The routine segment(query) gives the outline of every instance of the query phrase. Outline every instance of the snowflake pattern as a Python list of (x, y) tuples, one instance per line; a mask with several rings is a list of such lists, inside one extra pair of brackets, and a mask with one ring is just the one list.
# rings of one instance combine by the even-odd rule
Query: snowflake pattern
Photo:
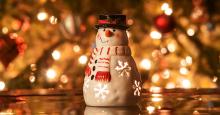
[(83, 89), (84, 87), (84, 91), (86, 91), (89, 87), (89, 85), (90, 79), (86, 79), (88, 80), (85, 80), (84, 85)]
[(140, 96), (140, 94), (141, 90), (140, 81), (135, 80), (134, 83), (133, 87), (134, 91), (134, 96)]
[(121, 77), (126, 76), (127, 78), (131, 76), (130, 75), (131, 68), (128, 64), (128, 62), (124, 62), (124, 64), (122, 61), (118, 61), (118, 66), (116, 66), (115, 70), (119, 72), (121, 74), (119, 76)]
[(109, 94), (108, 85), (106, 84), (98, 84), (97, 87), (94, 88), (95, 93), (95, 97), (98, 98), (105, 99), (107, 94)]

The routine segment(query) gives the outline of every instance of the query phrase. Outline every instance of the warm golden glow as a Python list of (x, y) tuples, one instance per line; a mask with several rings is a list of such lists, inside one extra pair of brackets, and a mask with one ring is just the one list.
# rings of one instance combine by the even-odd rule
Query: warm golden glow
[(170, 8), (168, 3), (163, 3), (161, 7), (161, 10), (164, 11), (165, 14), (167, 15), (171, 15), (173, 12), (174, 11)]
[(152, 79), (152, 82), (156, 83), (160, 80), (160, 76), (156, 73), (157, 74), (153, 74), (151, 81)]
[(48, 18), (48, 14), (46, 12), (42, 11), (37, 14), (37, 18), (39, 21), (43, 21), (47, 19)]
[(190, 72), (189, 71), (186, 67), (181, 67), (179, 70), (180, 74), (185, 75), (186, 75)]
[(150, 114), (154, 113), (155, 109), (155, 107), (153, 106), (147, 106), (146, 108), (149, 114)]
[(187, 28), (187, 33), (189, 36), (193, 36), (195, 34), (195, 30), (191, 28), (189, 28), (188, 30)]
[(143, 59), (140, 63), (141, 68), (142, 68), (146, 70), (150, 70), (151, 68), (151, 61), (148, 59)]
[(191, 82), (189, 80), (185, 79), (184, 78), (181, 82), (182, 89), (183, 88), (191, 88)]
[(185, 58), (187, 64), (190, 65), (192, 64), (192, 57), (190, 56), (186, 56), (186, 60)]
[(169, 4), (167, 3), (163, 3), (161, 7), (161, 10), (165, 11), (165, 10), (169, 8)]
[(86, 64), (88, 59), (87, 56), (83, 55), (81, 56), (80, 56), (78, 60), (80, 64)]
[(4, 90), (5, 88), (5, 82), (4, 81), (0, 81), (0, 91)]
[(176, 48), (175, 44), (174, 43), (170, 43), (167, 45), (167, 49), (171, 52), (175, 52)]
[(162, 35), (160, 32), (156, 31), (151, 31), (150, 33), (150, 37), (153, 39), (161, 39)]
[(60, 78), (60, 81), (63, 83), (68, 83), (69, 80), (67, 76), (66, 75), (62, 75)]
[(57, 74), (57, 72), (53, 69), (51, 68), (47, 70), (46, 75), (46, 76), (48, 80), (52, 80), (56, 78)]
[(52, 16), (49, 18), (49, 22), (52, 24), (57, 24), (57, 20), (59, 20), (54, 16)]
[(157, 97), (152, 97), (151, 100), (153, 102), (159, 102), (163, 100), (163, 98)]
[(155, 93), (160, 93), (161, 92), (161, 88), (156, 86), (151, 86), (149, 90), (150, 92)]
[(61, 58), (61, 54), (60, 51), (56, 50), (55, 49), (52, 53), (52, 56), (54, 60), (59, 60)]
[(167, 89), (171, 89), (175, 88), (175, 84), (176, 83), (170, 82), (166, 84), (166, 87)]
[(31, 75), (30, 77), (29, 75), (29, 80), (31, 83), (35, 82), (36, 79), (35, 76)]
[(170, 70), (169, 69), (165, 69), (163, 72), (163, 78), (165, 79), (169, 79), (170, 77)]
[(79, 45), (74, 45), (73, 48), (74, 53), (75, 52), (79, 52), (81, 48), (80, 47)]
[(174, 11), (170, 8), (168, 8), (163, 12), (167, 15), (171, 15), (173, 12)]
[(8, 29), (7, 27), (3, 27), (2, 29), (2, 33), (5, 34), (7, 34), (9, 30)]

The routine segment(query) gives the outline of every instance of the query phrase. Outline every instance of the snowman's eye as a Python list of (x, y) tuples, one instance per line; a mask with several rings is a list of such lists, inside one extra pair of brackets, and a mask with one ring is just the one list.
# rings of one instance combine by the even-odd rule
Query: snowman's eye
[(113, 33), (114, 32), (117, 30), (113, 29)]

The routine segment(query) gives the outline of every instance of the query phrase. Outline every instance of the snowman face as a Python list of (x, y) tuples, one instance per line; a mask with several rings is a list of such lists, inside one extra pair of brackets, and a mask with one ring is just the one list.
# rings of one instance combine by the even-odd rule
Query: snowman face
[(113, 28), (99, 28), (96, 36), (96, 45), (97, 47), (108, 46), (127, 46), (128, 44), (128, 38), (126, 32), (126, 30), (117, 29)]

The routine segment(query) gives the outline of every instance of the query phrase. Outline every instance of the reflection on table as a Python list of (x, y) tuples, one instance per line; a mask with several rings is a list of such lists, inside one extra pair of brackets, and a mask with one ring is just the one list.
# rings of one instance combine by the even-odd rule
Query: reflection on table
[(0, 92), (0, 115), (150, 115), (182, 115), (191, 114), (195, 115), (204, 114), (209, 114), (220, 115), (220, 89), (171, 89), (167, 90), (167, 89), (146, 90), (142, 92), (142, 98), (137, 107), (90, 107), (85, 105), (82, 94), (77, 92), (73, 93), (73, 91), (69, 90), (47, 90), (20, 90), (12, 91)]

